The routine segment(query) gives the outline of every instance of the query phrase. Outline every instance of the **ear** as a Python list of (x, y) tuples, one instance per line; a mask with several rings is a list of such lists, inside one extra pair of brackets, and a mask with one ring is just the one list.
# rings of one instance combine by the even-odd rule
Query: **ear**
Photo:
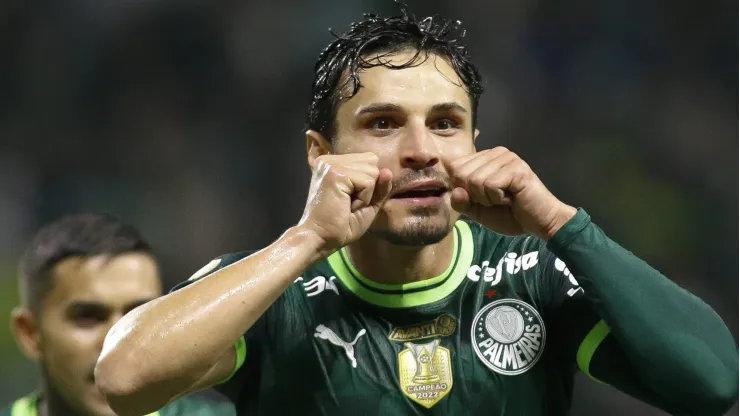
[(477, 139), (480, 133), (481, 132), (477, 129), (474, 130), (473, 141), (473, 147), (477, 152), (476, 141)]
[(18, 346), (26, 357), (35, 361), (39, 360), (41, 356), (41, 340), (39, 323), (37, 318), (31, 310), (26, 307), (16, 307), (11, 313), (11, 329), (14, 334)]
[(331, 153), (331, 143), (319, 132), (312, 130), (308, 130), (306, 133), (306, 139), (308, 163), (312, 169), (316, 163), (316, 159), (320, 156)]

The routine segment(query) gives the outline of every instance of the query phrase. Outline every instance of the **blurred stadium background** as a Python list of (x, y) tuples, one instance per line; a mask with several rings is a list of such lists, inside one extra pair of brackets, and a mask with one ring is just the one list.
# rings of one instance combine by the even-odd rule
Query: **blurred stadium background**
[[(396, 13), (391, 0), (219, 0), (153, 0), (33, 2), (0, 1), (0, 316), (6, 317), (17, 302), (15, 278), (18, 258), (36, 228), (60, 215), (83, 210), (107, 210), (137, 225), (156, 246), (168, 288), (220, 253), (264, 246), (301, 217), (309, 176), (302, 127), (315, 57), (330, 39), (328, 27), (340, 32), (364, 12)], [(738, 168), (737, 1), (674, 2), (666, 0), (458, 1), (413, 0), (408, 3), (416, 15), (442, 14), (462, 20), (468, 31), (468, 46), (488, 82), (479, 117), (481, 146), (506, 145), (524, 157), (558, 196), (575, 205), (584, 206), (612, 237), (711, 304), (738, 336)], [(662, 415), (609, 388), (579, 377), (573, 415)], [(0, 403), (5, 404), (35, 387), (35, 368), (20, 355), (5, 324), (0, 332)]]

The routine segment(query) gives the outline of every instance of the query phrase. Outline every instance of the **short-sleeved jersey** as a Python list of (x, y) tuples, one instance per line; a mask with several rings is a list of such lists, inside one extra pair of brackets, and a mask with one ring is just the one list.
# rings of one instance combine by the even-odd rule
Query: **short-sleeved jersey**
[[(545, 242), (533, 236), (505, 237), (467, 220), (459, 220), (454, 227), (454, 253), (445, 273), (423, 281), (399, 285), (380, 284), (366, 278), (354, 266), (344, 248), (300, 275), (237, 344), (240, 368), (216, 389), (232, 399), (239, 415), (339, 415), (354, 414), (377, 415), (566, 415), (570, 405), (577, 347), (582, 339), (568, 339), (560, 333), (585, 333), (599, 320), (596, 316), (584, 316), (582, 321), (564, 323), (584, 327), (585, 331), (560, 331), (564, 306), (582, 296), (582, 291), (563, 263), (547, 250)], [(245, 252), (220, 256), (195, 274), (183, 287), (251, 254)]]
[[(187, 396), (174, 401), (156, 412), (152, 413), (146, 416), (231, 416), (236, 413), (232, 404), (227, 402), (217, 402), (192, 396)], [(17, 400), (5, 409), (0, 411), (0, 416), (38, 416), (38, 406), (40, 398), (37, 394), (32, 394)]]

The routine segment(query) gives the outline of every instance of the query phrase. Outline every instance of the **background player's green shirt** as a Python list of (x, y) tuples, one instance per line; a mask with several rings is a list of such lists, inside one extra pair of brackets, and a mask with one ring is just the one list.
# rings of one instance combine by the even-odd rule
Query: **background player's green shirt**
[[(167, 405), (158, 411), (146, 416), (231, 416), (235, 414), (233, 405), (229, 403), (221, 403), (209, 400), (202, 399), (195, 397), (183, 397)], [(39, 395), (32, 394), (17, 400), (5, 409), (0, 412), (0, 416), (38, 416), (38, 411)]]
[[(591, 300), (567, 266), (548, 249), (548, 244), (532, 236), (504, 237), (470, 221), (458, 221), (454, 228), (454, 252), (446, 271), (437, 277), (401, 285), (378, 284), (358, 273), (344, 248), (301, 274), (237, 344), (237, 367), (235, 373), (217, 388), (234, 402), (239, 414), (282, 415), (333, 415), (354, 414), (377, 415), (565, 415), (570, 407), (574, 373), (578, 368), (663, 409), (680, 411), (688, 402), (646, 385), (624, 354), (634, 352), (659, 369), (664, 365), (639, 347), (618, 344), (612, 334), (626, 332), (618, 341), (652, 335), (660, 341), (664, 335), (652, 329), (662, 326), (675, 331), (674, 316), (639, 316), (649, 324), (618, 324), (626, 311), (599, 311), (599, 303), (609, 305), (599, 285), (614, 286), (614, 279), (631, 280), (622, 273), (641, 274), (647, 296), (655, 288), (672, 302), (694, 298), (606, 238), (582, 210), (549, 245), (560, 250), (571, 265), (586, 267), (594, 261), (587, 252), (575, 261), (570, 251), (595, 251), (602, 264), (593, 269), (601, 280), (592, 289), (601, 297)], [(737, 357), (731, 337), (728, 356), (726, 327), (717, 328), (710, 315), (709, 324), (722, 339), (721, 360), (707, 347), (707, 360), (722, 367), (729, 362), (736, 380)], [(244, 258), (250, 253), (235, 253), (213, 260), (180, 288)], [(675, 376), (675, 362), (669, 360), (662, 375)], [(655, 307), (668, 314), (664, 306), (639, 302), (643, 310)], [(738, 387), (727, 389), (733, 402)], [(675, 359), (686, 360), (680, 351)], [(678, 378), (696, 375), (677, 373)], [(669, 345), (652, 345), (668, 349)]]

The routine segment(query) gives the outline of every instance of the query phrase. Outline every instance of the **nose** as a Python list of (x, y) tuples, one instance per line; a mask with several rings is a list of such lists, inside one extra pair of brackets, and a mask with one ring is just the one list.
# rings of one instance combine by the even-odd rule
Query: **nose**
[(439, 150), (424, 122), (419, 123), (409, 123), (401, 144), (401, 161), (402, 167), (416, 170), (420, 170), (426, 168), (436, 165), (440, 160)]

